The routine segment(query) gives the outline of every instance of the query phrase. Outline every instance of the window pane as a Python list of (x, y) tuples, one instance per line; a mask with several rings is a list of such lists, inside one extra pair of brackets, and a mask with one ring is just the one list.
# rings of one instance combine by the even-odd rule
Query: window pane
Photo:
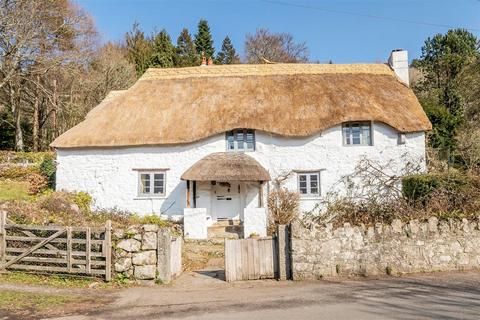
[(302, 181), (306, 181), (306, 175), (299, 175), (299, 180)]
[(164, 174), (162, 173), (157, 173), (159, 174), (154, 174), (154, 194), (163, 194), (164, 192)]
[(235, 146), (234, 145), (234, 135), (233, 131), (229, 131), (228, 133), (227, 131), (227, 146), (228, 150), (234, 150)]
[(247, 145), (247, 149), (250, 150), (254, 150), (254, 135), (253, 130), (246, 130), (246, 133), (245, 137)]
[(300, 187), (299, 190), (300, 194), (307, 194), (307, 188), (304, 188)]
[(351, 131), (352, 129), (352, 144), (357, 145), (361, 143), (360, 136), (360, 127), (357, 125), (353, 125)]
[(235, 133), (235, 139), (237, 142), (237, 149), (239, 150), (243, 150), (244, 148), (244, 135), (243, 130), (236, 130)]
[(343, 127), (343, 134), (344, 144), (348, 145), (351, 144), (350, 139), (351, 131), (349, 126), (348, 124)]
[(318, 194), (318, 188), (311, 188), (311, 192), (309, 193), (314, 194)]
[(370, 126), (369, 125), (366, 125), (362, 126), (362, 144), (365, 145), (371, 145), (370, 128)]
[(140, 187), (140, 191), (142, 194), (146, 194), (150, 193), (150, 174), (141, 174), (140, 177), (141, 186)]

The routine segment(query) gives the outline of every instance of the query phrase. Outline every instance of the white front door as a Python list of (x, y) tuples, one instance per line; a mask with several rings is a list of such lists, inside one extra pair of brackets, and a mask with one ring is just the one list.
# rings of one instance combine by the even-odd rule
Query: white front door
[(236, 183), (216, 182), (212, 189), (212, 212), (214, 216), (218, 219), (240, 219), (240, 185)]

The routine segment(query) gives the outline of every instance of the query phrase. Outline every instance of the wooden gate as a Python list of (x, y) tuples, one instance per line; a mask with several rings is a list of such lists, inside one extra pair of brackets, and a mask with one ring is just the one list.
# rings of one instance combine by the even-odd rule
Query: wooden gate
[(49, 272), (72, 274), (80, 274), (96, 276), (104, 276), (107, 281), (111, 281), (111, 223), (109, 220), (103, 228), (51, 226), (43, 226), (15, 224), (8, 220), (4, 212), (0, 212), (0, 271), (7, 269), (24, 270), (42, 273)]
[(278, 262), (276, 241), (275, 238), (269, 237), (268, 238), (256, 239), (225, 240), (225, 275), (226, 281), (247, 280), (276, 278), (278, 271)]

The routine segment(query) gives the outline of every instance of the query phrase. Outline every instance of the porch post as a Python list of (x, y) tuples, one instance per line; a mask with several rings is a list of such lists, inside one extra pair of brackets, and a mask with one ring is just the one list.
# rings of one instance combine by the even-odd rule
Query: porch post
[(189, 208), (190, 208), (190, 180), (186, 180), (187, 185), (186, 190), (186, 207)]
[(260, 181), (259, 183), (259, 187), (258, 198), (259, 196), (258, 204), (261, 209), (263, 206), (263, 181)]
[(193, 181), (193, 208), (196, 208), (196, 185), (197, 185), (196, 181)]

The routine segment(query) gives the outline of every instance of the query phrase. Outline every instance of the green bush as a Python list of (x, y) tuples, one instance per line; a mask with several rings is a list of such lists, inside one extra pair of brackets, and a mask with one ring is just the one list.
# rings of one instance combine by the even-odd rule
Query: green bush
[(428, 173), (424, 174), (418, 174), (406, 176), (402, 179), (403, 187), (403, 195), (409, 200), (422, 200), (426, 199), (435, 191), (441, 189), (447, 192), (451, 193), (466, 192), (473, 187), (477, 187), (479, 183), (477, 178), (463, 174), (431, 174)]
[(438, 175), (430, 174), (416, 174), (412, 175), (406, 176), (402, 178), (403, 190), (403, 194), (407, 199), (411, 200), (424, 199), (427, 197), (436, 189), (441, 185), (441, 180)]
[(41, 162), (40, 166), (40, 170), (43, 175), (47, 178), (48, 182), (50, 188), (55, 188), (56, 170), (56, 165), (54, 159), (50, 158), (51, 157), (47, 157)]
[(74, 202), (79, 208), (85, 212), (89, 212), (90, 211), (90, 207), (92, 202), (92, 198), (88, 193), (84, 192), (78, 192), (74, 194)]

